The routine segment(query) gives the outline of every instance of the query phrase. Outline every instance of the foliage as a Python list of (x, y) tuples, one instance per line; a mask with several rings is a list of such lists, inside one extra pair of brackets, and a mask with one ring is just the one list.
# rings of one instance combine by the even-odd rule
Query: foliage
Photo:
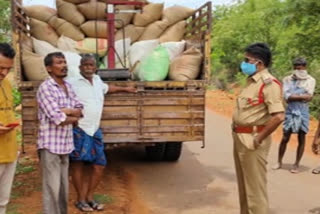
[(0, 15), (1, 13), (0, 22), (0, 42), (8, 42), (10, 39), (10, 27), (11, 29), (10, 21), (10, 1), (8, 0), (1, 0), (0, 3)]
[(17, 88), (13, 88), (12, 90), (14, 102), (14, 105), (15, 107), (21, 104), (21, 94), (18, 90)]
[[(273, 63), (270, 71), (278, 78), (281, 79), (286, 75), (290, 74), (292, 69), (292, 60), (299, 56), (305, 57), (308, 61), (308, 72), (320, 83), (320, 45), (320, 0), (243, 0), (233, 5), (219, 7), (215, 8), (212, 38), (212, 59), (213, 69), (212, 74), (215, 79), (223, 74), (229, 83), (242, 81), (239, 71), (239, 65), (242, 60), (245, 47), (250, 44), (256, 42), (267, 42), (271, 48), (273, 55)], [(310, 106), (313, 114), (320, 113), (320, 96), (315, 96)], [(316, 87), (316, 95), (320, 93), (320, 87)]]
[(246, 85), (247, 81), (247, 76), (240, 72), (239, 72), (235, 75), (236, 83), (242, 87), (244, 87)]
[(8, 214), (19, 214), (19, 212), (17, 211), (19, 207), (19, 205), (14, 204), (10, 203), (12, 204), (9, 204), (6, 212)]
[(25, 165), (18, 163), (17, 166), (15, 174), (17, 175), (19, 174), (23, 174), (31, 172), (35, 170), (35, 168), (31, 165)]
[(108, 203), (108, 204), (113, 202), (114, 200), (111, 196), (104, 194), (94, 194), (94, 200), (99, 201), (97, 202), (105, 204)]

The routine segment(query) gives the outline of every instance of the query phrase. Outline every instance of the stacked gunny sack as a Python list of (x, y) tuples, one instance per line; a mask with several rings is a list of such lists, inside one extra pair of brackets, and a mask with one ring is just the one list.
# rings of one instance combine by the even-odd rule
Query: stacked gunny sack
[[(115, 25), (117, 29), (115, 33), (116, 42), (115, 47), (117, 54), (115, 67), (120, 68), (124, 67), (133, 69), (135, 79), (143, 81), (160, 81), (165, 80), (184, 81), (196, 79), (199, 75), (203, 55), (199, 49), (191, 45), (187, 45), (183, 39), (186, 28), (186, 19), (195, 12), (191, 9), (181, 6), (173, 6), (165, 9), (163, 4), (145, 2), (142, 13), (117, 13)], [(57, 10), (39, 5), (24, 7), (24, 11), (29, 19), (30, 30), (32, 37), (22, 38), (23, 42), (22, 61), (26, 80), (35, 81), (44, 80), (48, 75), (43, 62), (44, 57), (49, 53), (58, 51), (63, 52), (66, 57), (69, 71), (69, 77), (79, 75), (80, 53), (87, 53), (97, 54), (100, 60), (98, 64), (100, 68), (107, 68), (107, 46), (108, 40), (106, 14), (106, 3), (95, 0), (57, 0)], [(135, 6), (117, 5), (116, 10), (133, 10)]]

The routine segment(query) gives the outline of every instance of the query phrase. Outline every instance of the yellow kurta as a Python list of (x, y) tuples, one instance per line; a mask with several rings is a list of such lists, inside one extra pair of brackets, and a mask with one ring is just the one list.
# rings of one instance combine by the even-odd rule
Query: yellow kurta
[[(13, 105), (13, 101), (12, 88), (10, 83), (6, 78), (0, 82), (0, 121), (3, 125), (7, 125), (8, 124), (16, 121), (14, 113)], [(6, 134), (0, 135), (0, 163), (7, 163), (14, 162), (17, 158), (17, 153), (18, 147), (16, 139), (16, 132), (17, 131), (13, 130)]]

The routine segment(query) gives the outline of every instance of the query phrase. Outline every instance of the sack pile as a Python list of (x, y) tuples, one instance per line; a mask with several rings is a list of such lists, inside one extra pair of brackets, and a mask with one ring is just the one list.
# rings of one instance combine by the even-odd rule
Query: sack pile
[[(116, 43), (115, 47), (119, 57), (116, 56), (116, 68), (127, 67), (133, 69), (137, 80), (148, 81), (161, 81), (167, 78), (178, 81), (183, 81), (192, 79), (196, 79), (199, 75), (202, 59), (202, 55), (199, 49), (186, 50), (186, 42), (182, 40), (184, 36), (187, 24), (185, 20), (194, 13), (193, 9), (180, 6), (176, 6), (165, 8), (163, 4), (159, 3), (149, 3), (143, 0), (138, 0), (145, 2), (142, 13), (117, 13), (115, 22), (116, 30), (115, 35)], [(30, 19), (30, 30), (32, 38), (24, 38), (22, 56), (25, 75), (28, 80), (42, 80), (48, 76), (45, 70), (43, 59), (49, 52), (59, 51), (63, 52), (66, 56), (69, 69), (69, 75), (77, 75), (79, 72), (78, 66), (81, 53), (87, 53), (98, 54), (101, 59), (100, 68), (107, 68), (108, 33), (105, 10), (107, 5), (102, 1), (96, 0), (56, 0), (57, 10), (44, 6), (37, 5), (24, 7), (24, 11)], [(118, 5), (115, 10), (133, 10), (135, 6)], [(190, 60), (192, 61), (192, 65), (185, 65)]]

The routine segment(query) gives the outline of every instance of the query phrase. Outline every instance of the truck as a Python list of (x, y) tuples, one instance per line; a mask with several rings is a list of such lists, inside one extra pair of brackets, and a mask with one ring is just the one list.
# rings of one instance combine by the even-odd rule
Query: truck
[[(137, 88), (137, 93), (133, 94), (125, 93), (107, 94), (105, 98), (103, 113), (101, 121), (101, 128), (103, 132), (105, 145), (107, 149), (123, 146), (145, 146), (146, 155), (149, 160), (158, 161), (176, 161), (180, 158), (183, 144), (190, 141), (195, 142), (202, 142), (202, 147), (205, 147), (205, 141), (206, 89), (210, 79), (210, 55), (211, 51), (210, 40), (212, 17), (212, 1), (206, 3), (195, 11), (187, 20), (186, 32), (184, 38), (188, 42), (194, 43), (198, 44), (203, 54), (203, 61), (201, 65), (201, 73), (196, 80), (182, 81), (170, 81), (172, 80), (143, 82), (141, 81), (106, 81), (110, 85), (114, 84), (120, 86), (132, 86)], [(16, 51), (15, 70), (16, 82), (22, 98), (22, 141), (26, 144), (35, 144), (37, 139), (38, 125), (36, 93), (41, 81), (28, 81), (25, 77), (22, 62), (22, 51), (23, 47), (20, 40), (24, 37), (30, 37), (27, 15), (23, 11), (22, 0), (11, 0), (13, 45)]]

